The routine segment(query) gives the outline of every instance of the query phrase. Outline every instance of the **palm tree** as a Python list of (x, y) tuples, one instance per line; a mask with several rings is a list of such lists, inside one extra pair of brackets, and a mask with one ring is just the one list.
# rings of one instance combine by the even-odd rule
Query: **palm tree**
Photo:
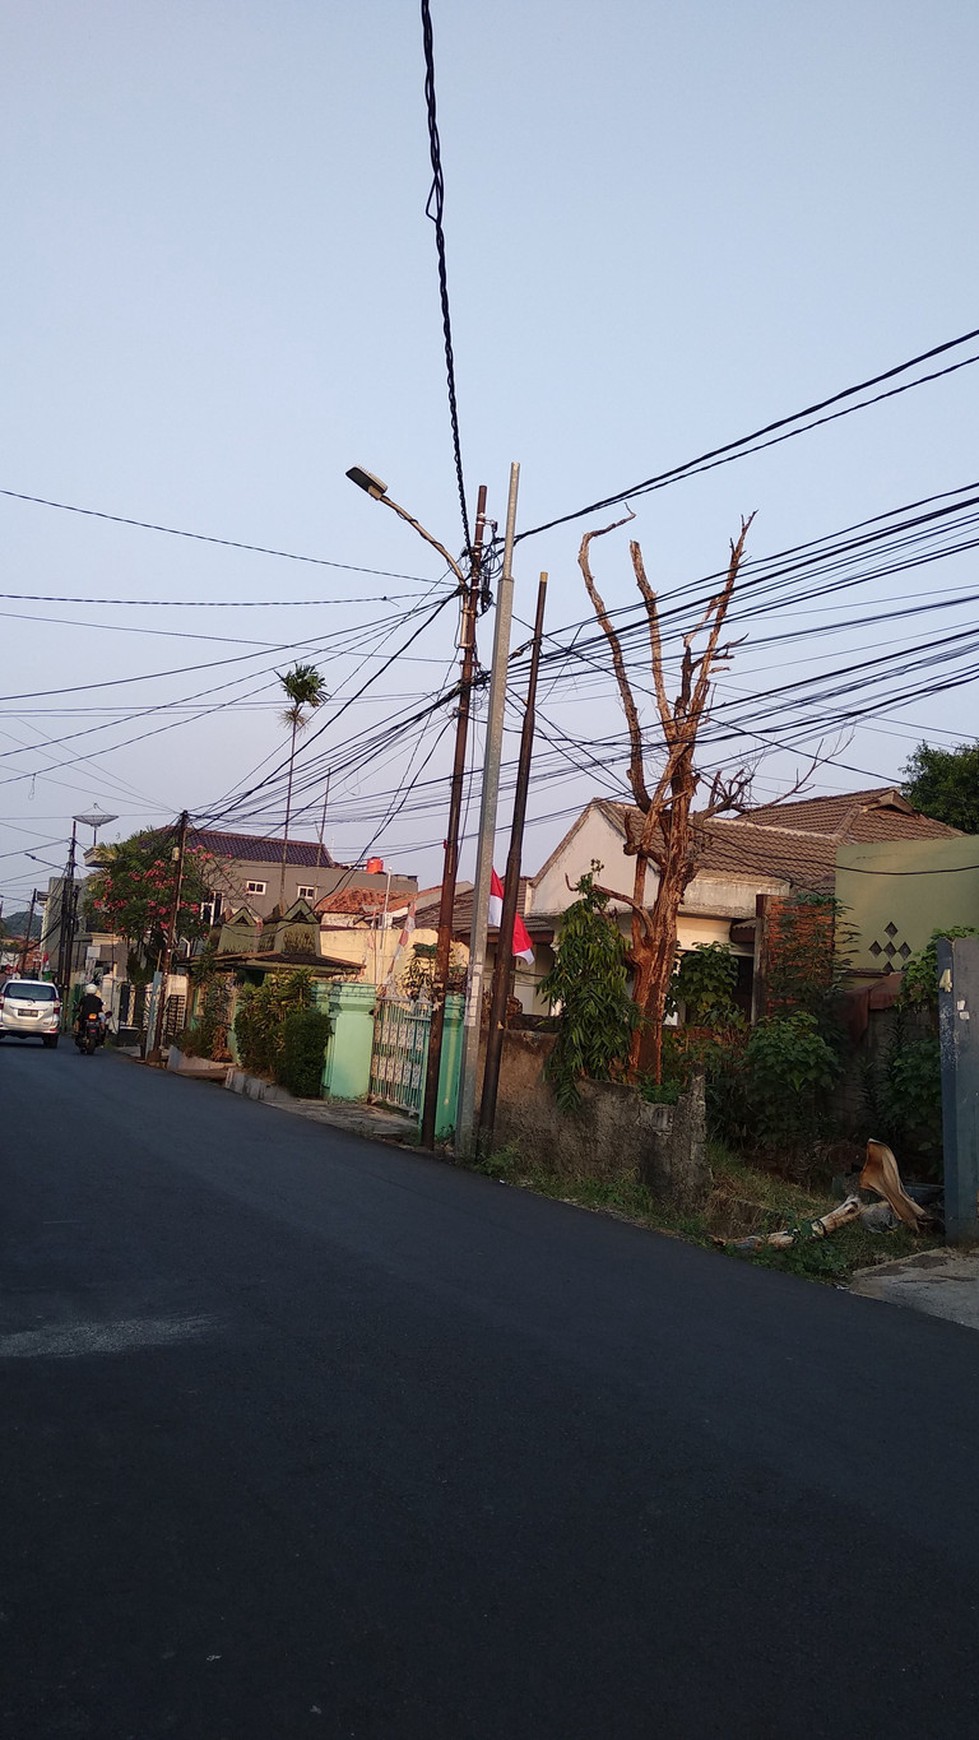
[(297, 736), (306, 725), (314, 710), (329, 699), (323, 677), (315, 666), (297, 663), (292, 669), (278, 677), (289, 704), (282, 713), (283, 723), (291, 729), (291, 738), (278, 904), (280, 912), (284, 910), (286, 869), (295, 754)]

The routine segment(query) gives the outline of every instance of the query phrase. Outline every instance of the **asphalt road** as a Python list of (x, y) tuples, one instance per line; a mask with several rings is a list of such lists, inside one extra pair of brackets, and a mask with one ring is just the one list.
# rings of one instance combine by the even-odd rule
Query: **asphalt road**
[(112, 1057), (0, 1045), (0, 1133), (5, 1254), (0, 1345), (2, 1543), (0, 1728), (7, 1740), (281, 1740), (309, 1736), (386, 1740), (629, 1740), (642, 1736), (910, 1737), (975, 1732), (979, 1715), (979, 1337), (965, 1329), (728, 1260)]

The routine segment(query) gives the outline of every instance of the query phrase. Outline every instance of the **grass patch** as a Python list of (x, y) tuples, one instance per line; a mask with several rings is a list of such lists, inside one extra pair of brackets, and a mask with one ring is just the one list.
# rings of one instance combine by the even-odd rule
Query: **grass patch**
[[(681, 1214), (655, 1201), (635, 1173), (627, 1172), (611, 1177), (574, 1177), (528, 1165), (514, 1146), (463, 1164), (499, 1182), (619, 1218), (711, 1248), (716, 1238), (733, 1239), (772, 1232), (801, 1220), (818, 1218), (834, 1205), (825, 1194), (818, 1195), (771, 1172), (752, 1167), (716, 1142), (708, 1145), (714, 1187), (702, 1213)], [(884, 1234), (871, 1232), (854, 1222), (824, 1240), (804, 1241), (781, 1251), (770, 1246), (757, 1253), (729, 1253), (763, 1266), (835, 1285), (846, 1285), (855, 1270), (898, 1259), (940, 1242), (936, 1239), (914, 1238), (903, 1226)]]

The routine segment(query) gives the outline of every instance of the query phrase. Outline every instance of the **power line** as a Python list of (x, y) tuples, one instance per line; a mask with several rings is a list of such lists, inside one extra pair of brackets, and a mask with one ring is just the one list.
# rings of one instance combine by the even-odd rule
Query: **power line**
[(421, 577), (392, 571), (374, 569), (232, 539), (201, 533), (66, 503), (0, 487), (0, 496), (83, 516), (227, 548), (262, 554), (292, 561), (378, 577), (410, 580), (417, 583), (424, 583)]
[[(396, 595), (367, 595), (336, 599), (303, 599), (226, 600), (204, 599), (182, 600), (171, 598), (162, 599), (112, 598), (103, 597), (83, 598), (67, 595), (41, 595), (0, 592), (0, 599), (11, 601), (46, 602), (73, 604), (81, 606), (102, 605), (117, 607), (196, 609), (315, 608), (352, 605), (379, 602), (400, 604), (410, 599), (427, 595), (427, 593), (400, 593)], [(407, 579), (415, 579), (419, 584), (431, 586), (418, 577), (398, 576)], [(367, 573), (383, 572), (364, 569), (359, 571)]]
[[(950, 374), (979, 361), (978, 354), (825, 417), (820, 417), (801, 428), (779, 435), (775, 433), (827, 409), (979, 337), (978, 328), (934, 347), (884, 371), (742, 436), (625, 489), (518, 534), (517, 542), (538, 535), (543, 532), (623, 503), (635, 497), (667, 486), (686, 477), (745, 456), (747, 451), (756, 452), (826, 423)], [(773, 436), (764, 442), (763, 436)]]
[(466, 551), (470, 552), (472, 545), (462, 460), (456, 389), (451, 319), (448, 291), (446, 249), (443, 223), (444, 203), (444, 181), (436, 107), (434, 43), (429, 0), (421, 0), (421, 12), (425, 66), (425, 97), (433, 178), (425, 210), (434, 225), (435, 232), (447, 383), (454, 461)]

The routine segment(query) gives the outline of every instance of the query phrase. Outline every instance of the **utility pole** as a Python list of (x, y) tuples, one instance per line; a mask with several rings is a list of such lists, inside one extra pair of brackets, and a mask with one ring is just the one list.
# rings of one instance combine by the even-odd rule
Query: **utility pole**
[(26, 970), (26, 964), (31, 942), (34, 912), (37, 899), (37, 892), (36, 888), (32, 890), (25, 940), (21, 953), (19, 965), (19, 971), (22, 975)]
[(491, 875), (498, 805), (513, 597), (512, 563), (520, 466), (511, 463), (502, 571), (498, 588), (485, 747), (473, 905), (456, 1132), (456, 1148), (465, 1152), (470, 1142), (474, 1125)]
[(179, 824), (178, 843), (174, 850), (176, 869), (171, 911), (161, 963), (161, 979), (155, 1019), (154, 1044), (147, 1057), (147, 1062), (160, 1063), (162, 1054), (162, 1038), (166, 999), (166, 989), (176, 940), (189, 818), (186, 810), (181, 813)]
[(77, 818), (73, 818), (68, 857), (62, 886), (59, 919), (59, 940), (56, 982), (61, 992), (63, 1009), (67, 1008), (70, 985), (74, 936), (74, 879)]
[(327, 770), (322, 813), (318, 837), (317, 868), (322, 868), (323, 845), (326, 822), (330, 788), (330, 772)]
[(524, 831), (534, 739), (536, 697), (546, 597), (547, 573), (541, 572), (539, 583), (529, 678), (521, 738), (510, 842), (506, 871), (503, 903), (492, 984), (492, 992), (479, 1120), (479, 1142), (485, 1146), (491, 1140), (494, 1127), (507, 1004), (512, 966), (512, 938), (517, 907)]
[(485, 527), (486, 485), (479, 486), (476, 518), (468, 584), (462, 594), (460, 641), (462, 657), (453, 770), (451, 778), (449, 812), (445, 842), (437, 944), (432, 987), (432, 1002), (421, 1130), (422, 1146), (434, 1146), (445, 1009), (459, 853), (459, 841), (465, 774), (465, 764), (475, 658), (475, 628), (480, 592), (481, 553)]

